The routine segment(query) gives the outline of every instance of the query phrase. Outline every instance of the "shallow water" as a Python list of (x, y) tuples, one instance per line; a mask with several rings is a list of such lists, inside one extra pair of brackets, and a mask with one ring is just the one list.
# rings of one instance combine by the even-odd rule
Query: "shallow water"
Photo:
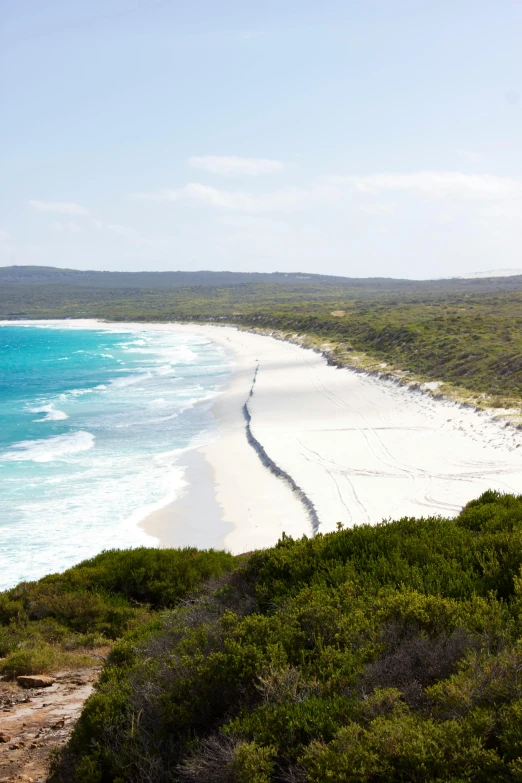
[(0, 589), (64, 569), (107, 548), (156, 544), (136, 524), (151, 511), (177, 498), (184, 484), (183, 470), (177, 463), (182, 450), (214, 438), (216, 431), (210, 408), (214, 398), (225, 385), (230, 371), (223, 350), (203, 337), (150, 330), (80, 329), (56, 326), (0, 326)]

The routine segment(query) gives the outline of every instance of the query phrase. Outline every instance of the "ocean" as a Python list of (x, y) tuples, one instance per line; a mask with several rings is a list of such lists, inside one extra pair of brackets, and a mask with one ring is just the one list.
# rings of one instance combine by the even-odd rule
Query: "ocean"
[(81, 328), (49, 324), (29, 325), (0, 325), (0, 590), (24, 580), (33, 580), (71, 566), (106, 549), (157, 544), (137, 524), (150, 513), (175, 499), (184, 488), (184, 469), (177, 463), (183, 451), (215, 438), (218, 430), (210, 411), (214, 399), (225, 386), (231, 369), (223, 349), (202, 337), (136, 327)]

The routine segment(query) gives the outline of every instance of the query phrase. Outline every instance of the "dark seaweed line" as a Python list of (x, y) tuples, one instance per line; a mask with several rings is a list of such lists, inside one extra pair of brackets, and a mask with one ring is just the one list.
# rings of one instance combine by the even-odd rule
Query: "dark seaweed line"
[(257, 364), (248, 398), (243, 407), (243, 412), (246, 422), (246, 434), (248, 442), (256, 452), (262, 464), (266, 467), (278, 478), (286, 482), (297, 496), (305, 508), (308, 515), (311, 521), (314, 535), (318, 532), (320, 522), (315, 508), (312, 502), (291, 476), (281, 468), (269, 457), (261, 443), (254, 436), (251, 429), (251, 415), (248, 408), (248, 401), (253, 395), (255, 385), (259, 368)]

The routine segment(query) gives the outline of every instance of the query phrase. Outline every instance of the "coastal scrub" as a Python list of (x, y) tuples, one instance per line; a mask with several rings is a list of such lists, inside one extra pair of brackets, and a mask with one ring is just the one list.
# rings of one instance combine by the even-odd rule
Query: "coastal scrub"
[(95, 693), (88, 701), (67, 749), (55, 766), (52, 780), (86, 783), (165, 781), (224, 783), (387, 781), (517, 781), (522, 771), (522, 645), (522, 497), (487, 492), (464, 508), (457, 518), (404, 519), (296, 540), (284, 536), (274, 548), (257, 552), (220, 577), (211, 580), (152, 622), (127, 634), (115, 644)]

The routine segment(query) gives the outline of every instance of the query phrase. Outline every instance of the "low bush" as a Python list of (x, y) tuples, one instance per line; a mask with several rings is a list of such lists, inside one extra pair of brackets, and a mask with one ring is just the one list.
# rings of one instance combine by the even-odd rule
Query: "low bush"
[(87, 654), (65, 652), (58, 647), (44, 643), (26, 644), (10, 652), (0, 663), (0, 672), (4, 675), (11, 677), (57, 671), (61, 669), (72, 668), (90, 667), (99, 664), (99, 660)]
[(208, 551), (140, 548), (132, 550), (107, 551), (60, 574), (49, 575), (36, 582), (26, 582), (0, 594), (0, 658), (0, 672), (10, 676), (56, 670), (63, 667), (99, 664), (99, 660), (85, 653), (89, 650), (111, 645), (125, 633), (149, 623), (157, 611), (173, 606), (183, 597), (196, 589), (201, 583), (237, 567), (234, 558), (225, 552)]

